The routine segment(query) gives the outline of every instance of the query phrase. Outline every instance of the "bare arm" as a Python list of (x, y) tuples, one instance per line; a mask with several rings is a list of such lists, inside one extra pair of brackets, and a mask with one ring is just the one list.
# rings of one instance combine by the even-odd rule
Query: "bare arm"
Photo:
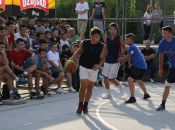
[(94, 16), (95, 12), (95, 9), (93, 7), (91, 18), (90, 16), (90, 20), (92, 20)]
[(156, 16), (152, 14), (152, 18), (159, 18), (163, 15), (161, 14), (158, 16)]
[(123, 57), (126, 52), (126, 47), (123, 39), (120, 35), (120, 44), (122, 47), (123, 49), (121, 58), (122, 57)]
[(147, 60), (153, 59), (155, 56), (155, 54), (152, 54), (148, 56), (144, 56), (144, 59)]
[(61, 62), (59, 61), (61, 60), (58, 60), (59, 66), (61, 70), (64, 70)]
[(164, 57), (164, 53), (160, 53), (159, 51), (159, 70), (162, 70), (163, 62)]
[(128, 61), (131, 57), (131, 55), (127, 54), (129, 55), (124, 56), (126, 57), (120, 58), (119, 57), (118, 62), (124, 62)]
[(74, 60), (75, 62), (76, 58), (78, 58), (78, 57), (83, 51), (83, 42), (81, 42), (80, 45), (80, 47), (69, 60)]
[(102, 10), (103, 19), (106, 20), (105, 13), (105, 7), (103, 7)]
[(7, 57), (5, 51), (1, 51), (2, 57), (0, 60), (0, 64), (2, 65), (6, 65), (7, 61)]

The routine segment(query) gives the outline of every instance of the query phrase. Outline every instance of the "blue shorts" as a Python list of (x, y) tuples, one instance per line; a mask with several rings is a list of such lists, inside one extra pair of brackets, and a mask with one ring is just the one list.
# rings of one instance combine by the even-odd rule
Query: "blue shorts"
[(57, 78), (59, 74), (63, 72), (61, 69), (53, 67), (50, 67), (50, 69), (52, 72), (52, 76), (53, 78)]

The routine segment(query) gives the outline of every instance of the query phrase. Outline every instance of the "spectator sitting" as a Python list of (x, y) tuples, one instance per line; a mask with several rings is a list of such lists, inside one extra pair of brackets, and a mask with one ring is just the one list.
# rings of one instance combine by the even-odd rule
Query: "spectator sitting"
[(42, 27), (43, 21), (43, 19), (39, 18), (37, 20), (37, 25), (34, 26), (35, 28), (36, 33), (40, 32), (41, 33), (45, 33), (45, 29), (43, 25)]
[[(27, 77), (29, 81), (28, 85), (30, 90), (30, 97), (31, 99), (36, 98), (37, 98), (37, 96), (33, 88), (33, 85), (32, 76), (36, 77), (35, 83), (35, 87), (39, 87), (39, 85), (40, 75), (36, 73), (33, 72), (37, 69), (37, 66), (36, 65), (32, 65), (32, 66), (26, 69), (23, 68), (24, 64), (24, 59), (31, 56), (31, 60), (33, 64), (34, 62), (34, 56), (35, 54), (28, 51), (22, 48), (24, 48), (24, 40), (22, 38), (18, 38), (16, 41), (16, 47), (13, 49), (8, 53), (8, 57), (9, 63), (11, 63), (13, 58), (13, 64), (12, 64), (14, 69), (14, 73), (17, 75), (22, 75), (23, 77)], [(21, 31), (21, 28), (20, 29)]]
[(4, 26), (0, 26), (0, 42), (3, 42), (6, 48), (6, 49), (4, 50), (9, 51), (11, 50), (9, 45), (7, 36), (5, 34), (5, 27)]
[(48, 31), (50, 31), (49, 26), (49, 20), (45, 20), (43, 21), (44, 25), (45, 32)]
[(23, 22), (22, 16), (17, 16), (16, 20), (17, 24), (15, 26), (15, 33), (19, 32), (19, 27)]
[(147, 69), (150, 69), (151, 71), (151, 76), (150, 80), (153, 84), (154, 82), (154, 78), (156, 71), (156, 67), (153, 63), (153, 59), (155, 56), (155, 50), (150, 47), (151, 45), (151, 41), (150, 40), (146, 40), (146, 44), (145, 42), (146, 47), (143, 49), (141, 51), (143, 55), (145, 60), (146, 60), (147, 65)]
[(48, 31), (46, 31), (45, 34), (45, 40), (47, 41), (47, 45), (46, 46), (48, 52), (50, 50), (50, 46), (51, 40), (50, 41), (51, 35), (52, 34)]
[(5, 15), (1, 15), (2, 19), (3, 17), (5, 21), (3, 26), (5, 27), (5, 26), (8, 21), (8, 17)]
[(37, 41), (36, 39), (33, 43), (33, 48), (35, 49), (39, 48), (39, 41), (42, 39), (44, 39), (44, 34), (39, 32), (37, 34), (36, 32), (36, 37)]
[(79, 40), (79, 36), (75, 34), (75, 29), (74, 28), (70, 28), (69, 30), (70, 40), (71, 40), (70, 49), (72, 49), (72, 43), (73, 43), (77, 40)]
[(68, 45), (66, 45), (66, 44), (62, 46), (62, 51), (66, 51), (70, 49)]
[(0, 18), (0, 26), (3, 26), (5, 22), (5, 19), (1, 17)]
[(68, 33), (64, 32), (62, 34), (62, 40), (61, 38), (60, 43), (61, 47), (66, 44), (66, 45), (70, 46), (68, 41), (67, 40), (67, 34)]
[(14, 44), (16, 47), (16, 41), (18, 38), (22, 38), (24, 41), (24, 47), (23, 45), (24, 49), (29, 49), (30, 47), (29, 35), (26, 33), (26, 27), (27, 29), (26, 25), (22, 24), (21, 26), (20, 24), (19, 31), (19, 32), (14, 34)]
[(33, 17), (29, 17), (29, 25), (26, 27), (29, 27), (30, 31), (30, 37), (34, 39), (36, 38), (36, 30), (34, 26), (35, 22), (35, 18)]
[(54, 77), (56, 81), (57, 78), (57, 80), (58, 88), (56, 92), (61, 94), (62, 93), (68, 93), (61, 88), (61, 87), (64, 76), (64, 69), (63, 69), (61, 64), (59, 54), (55, 51), (57, 51), (57, 44), (55, 43), (51, 43), (50, 46), (50, 51), (46, 54), (47, 60), (47, 65), (50, 69), (52, 72), (52, 77)]
[(14, 22), (10, 21), (9, 20), (6, 24), (6, 30), (5, 34), (8, 38), (8, 43), (10, 47), (11, 48), (7, 48), (10, 49), (12, 48), (12, 43), (14, 40)]
[(66, 28), (68, 31), (69, 34), (70, 25), (66, 25)]
[[(29, 46), (29, 51), (31, 51), (31, 53), (34, 49), (32, 45), (32, 43), (36, 40), (31, 38), (31, 37), (29, 37), (30, 47)], [(30, 29), (27, 27), (26, 31), (29, 36), (30, 36)]]
[(51, 37), (52, 35), (52, 31), (53, 29), (57, 29), (58, 31), (58, 36), (61, 40), (61, 36), (62, 30), (60, 28), (60, 22), (58, 21), (56, 21), (55, 26), (50, 29)]
[(50, 38), (51, 42), (55, 42), (56, 43), (58, 47), (60, 52), (62, 51), (62, 49), (60, 45), (60, 40), (58, 36), (58, 29), (54, 28), (53, 30), (52, 28), (52, 37)]
[(33, 52), (34, 53), (36, 54), (34, 55), (38, 55), (38, 51), (40, 47), (41, 48), (46, 50), (47, 41), (45, 39), (41, 39), (39, 42), (39, 48), (35, 49)]
[[(73, 55), (79, 48), (79, 47), (76, 43), (71, 50), (69, 50), (63, 51), (60, 55), (60, 59), (62, 60), (60, 60), (62, 64), (63, 67), (65, 64)], [(76, 79), (76, 75), (72, 75), (75, 76), (74, 78), (73, 76), (72, 78), (71, 73), (66, 72), (66, 70), (64, 70), (65, 74), (66, 74), (69, 88), (70, 91), (75, 92), (77, 91), (73, 89), (75, 88), (77, 79)], [(75, 60), (78, 65), (78, 58), (75, 59), (77, 60)], [(74, 88), (72, 87), (72, 83), (74, 83)]]
[(67, 23), (66, 19), (62, 19), (61, 21), (61, 25), (60, 28), (62, 31), (63, 32), (68, 32), (67, 28), (66, 27), (66, 23)]

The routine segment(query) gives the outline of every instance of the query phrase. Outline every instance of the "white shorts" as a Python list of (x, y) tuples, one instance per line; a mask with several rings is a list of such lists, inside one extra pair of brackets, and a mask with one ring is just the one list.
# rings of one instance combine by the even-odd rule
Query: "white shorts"
[(99, 70), (94, 71), (93, 69), (88, 69), (84, 67), (80, 66), (79, 68), (80, 70), (79, 75), (80, 73), (80, 79), (87, 79), (93, 82), (96, 82)]
[(104, 65), (102, 73), (103, 76), (108, 78), (109, 79), (115, 79), (117, 77), (118, 71), (120, 67), (120, 63), (115, 63), (111, 64), (107, 63), (104, 63)]

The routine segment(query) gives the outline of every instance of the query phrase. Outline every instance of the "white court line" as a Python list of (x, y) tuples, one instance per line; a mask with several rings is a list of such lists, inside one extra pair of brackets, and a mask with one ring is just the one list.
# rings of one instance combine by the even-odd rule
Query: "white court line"
[(101, 122), (106, 126), (111, 129), (114, 130), (119, 130), (110, 125), (102, 119), (99, 113), (99, 108), (100, 110), (101, 106), (110, 101), (108, 99), (107, 101), (102, 103), (102, 104), (98, 106), (96, 110), (96, 114), (100, 121)]

